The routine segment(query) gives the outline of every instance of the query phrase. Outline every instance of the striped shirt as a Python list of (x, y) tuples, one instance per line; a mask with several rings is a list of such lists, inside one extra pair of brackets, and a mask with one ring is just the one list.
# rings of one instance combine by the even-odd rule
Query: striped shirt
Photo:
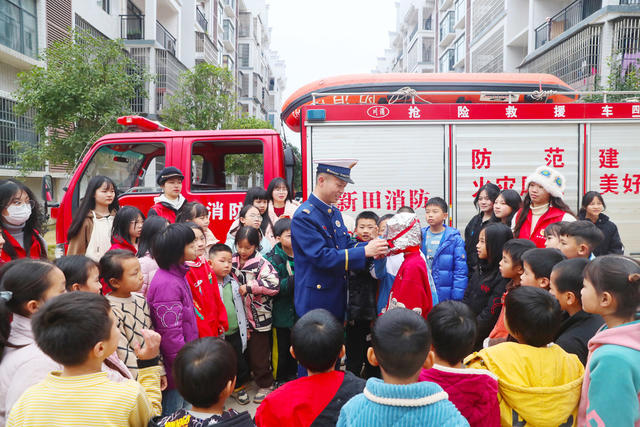
[(146, 426), (151, 417), (161, 414), (160, 367), (151, 367), (138, 370), (138, 382), (131, 380), (118, 383), (111, 381), (104, 372), (68, 377), (62, 377), (60, 372), (52, 372), (40, 383), (28, 389), (11, 409), (6, 427), (17, 426), (52, 426), (57, 427), (88, 426)]

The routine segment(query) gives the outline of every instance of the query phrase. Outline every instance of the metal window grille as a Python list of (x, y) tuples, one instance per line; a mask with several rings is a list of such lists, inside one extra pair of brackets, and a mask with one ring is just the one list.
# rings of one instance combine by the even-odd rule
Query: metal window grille
[(248, 43), (243, 43), (239, 45), (239, 57), (238, 55), (239, 66), (244, 67), (249, 67), (249, 61), (250, 47)]
[(473, 72), (481, 73), (482, 72), (490, 73), (501, 72), (503, 71), (503, 63), (504, 49), (503, 45), (504, 33), (504, 28), (501, 28), (501, 30), (494, 33), (481, 45), (476, 49), (472, 51), (472, 68)]
[(433, 63), (433, 39), (429, 38), (423, 38), (422, 41), (422, 51), (421, 62), (424, 63)]
[(179, 75), (187, 69), (185, 66), (168, 51), (163, 49), (156, 49), (156, 71), (157, 75), (156, 86), (156, 111), (161, 111), (165, 103), (165, 96), (174, 94), (178, 87)]
[(602, 34), (602, 25), (593, 25), (588, 27), (519, 68), (521, 72), (549, 73), (557, 76), (567, 83), (580, 90), (592, 87), (600, 70), (600, 42)]
[(10, 145), (15, 141), (26, 142), (33, 144), (37, 143), (39, 139), (34, 129), (33, 120), (34, 113), (32, 110), (23, 116), (19, 116), (14, 113), (15, 101), (4, 98), (0, 98), (0, 168), (14, 168), (20, 154)]
[(473, 34), (472, 33), (474, 39), (478, 37), (482, 33), (490, 26), (495, 18), (504, 8), (504, 0), (476, 0), (473, 4), (472, 22)]
[(216, 47), (207, 34), (200, 32), (196, 32), (196, 53), (203, 54), (204, 58), (195, 60), (198, 62), (205, 62), (216, 65), (218, 60), (218, 52)]
[[(149, 64), (150, 48), (129, 48), (129, 56), (138, 64), (138, 68), (130, 71), (133, 73), (149, 72)], [(132, 112), (137, 113), (147, 113), (148, 109), (149, 101), (146, 95), (149, 89), (148, 82), (146, 82), (143, 91), (142, 89), (138, 90), (134, 98), (131, 99), (131, 104)]]

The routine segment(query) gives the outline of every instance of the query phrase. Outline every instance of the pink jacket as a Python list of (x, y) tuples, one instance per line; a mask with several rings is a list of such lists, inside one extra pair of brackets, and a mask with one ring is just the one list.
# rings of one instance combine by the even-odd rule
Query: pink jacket
[(139, 261), (143, 278), (143, 284), (140, 292), (146, 296), (149, 285), (155, 274), (158, 271), (159, 267), (155, 260), (151, 256), (148, 251), (144, 256), (139, 258)]
[[(6, 347), (0, 366), (0, 425), (4, 425), (9, 411), (26, 389), (42, 381), (52, 371), (61, 371), (63, 367), (48, 356), (36, 345), (31, 327), (31, 319), (14, 313), (11, 325), (11, 330), (8, 342), (20, 348)], [(133, 378), (125, 365), (119, 360), (115, 352), (108, 358), (112, 366), (116, 365), (118, 370), (109, 368), (105, 363), (101, 369), (108, 373), (108, 377), (113, 381), (122, 381)], [(129, 376), (124, 378), (123, 373)]]
[(252, 258), (248, 259), (242, 267), (239, 266), (239, 256), (237, 253), (232, 256), (232, 275), (236, 280), (240, 286), (247, 285), (247, 293), (244, 298), (246, 317), (251, 329), (262, 332), (271, 330), (272, 320), (272, 300), (274, 295), (278, 294), (279, 290), (279, 281), (278, 276), (273, 266), (260, 255), (257, 251)]
[[(271, 200), (268, 205), (268, 209), (267, 211), (271, 224), (267, 229), (265, 235), (270, 241), (273, 247), (277, 242), (273, 233), (273, 226), (279, 218), (276, 214), (273, 206), (273, 202)], [(297, 201), (291, 201), (287, 200), (285, 203), (285, 208), (283, 216), (292, 219), (295, 212), (300, 205)]]
[(492, 373), (486, 370), (465, 368), (461, 369), (451, 368), (435, 364), (431, 369), (422, 371), (419, 377), (419, 381), (429, 381), (440, 385), (448, 394), (450, 400), (467, 420), (471, 427), (477, 426), (500, 427), (500, 410), (498, 400), (498, 384), (497, 377)]

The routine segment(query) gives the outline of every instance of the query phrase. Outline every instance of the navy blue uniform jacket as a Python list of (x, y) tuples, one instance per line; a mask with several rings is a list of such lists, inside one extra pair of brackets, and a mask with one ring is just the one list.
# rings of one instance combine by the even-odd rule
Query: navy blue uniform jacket
[(297, 209), (293, 217), (291, 227), (292, 246), (294, 253), (296, 283), (294, 293), (294, 299), (297, 316), (302, 316), (309, 311), (318, 308), (323, 308), (331, 312), (341, 321), (345, 319), (348, 269), (361, 270), (365, 268), (365, 244), (351, 239), (340, 212), (336, 207), (325, 204), (311, 193), (308, 200)]

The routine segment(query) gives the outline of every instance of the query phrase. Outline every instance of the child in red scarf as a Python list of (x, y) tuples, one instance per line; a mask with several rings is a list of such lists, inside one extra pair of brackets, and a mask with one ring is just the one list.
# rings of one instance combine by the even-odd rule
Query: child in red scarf
[(205, 235), (201, 227), (194, 223), (185, 223), (191, 227), (196, 237), (196, 254), (197, 258), (193, 261), (186, 261), (189, 270), (186, 275), (186, 279), (189, 284), (193, 298), (194, 307), (198, 329), (199, 337), (204, 337), (209, 336), (216, 337), (222, 335), (228, 328), (228, 322), (226, 310), (222, 301), (216, 279), (215, 287), (212, 280), (213, 274), (209, 265), (204, 255), (206, 244), (206, 240)]
[(387, 223), (387, 236), (391, 252), (389, 254), (404, 253), (404, 260), (394, 280), (387, 305), (383, 312), (395, 308), (401, 307), (410, 309), (416, 312), (426, 319), (433, 305), (427, 269), (426, 261), (420, 250), (421, 240), (421, 230), (419, 221), (414, 213), (401, 213), (393, 216)]

